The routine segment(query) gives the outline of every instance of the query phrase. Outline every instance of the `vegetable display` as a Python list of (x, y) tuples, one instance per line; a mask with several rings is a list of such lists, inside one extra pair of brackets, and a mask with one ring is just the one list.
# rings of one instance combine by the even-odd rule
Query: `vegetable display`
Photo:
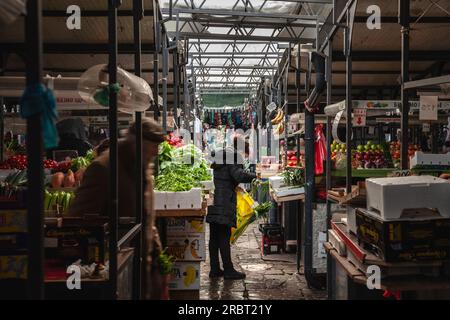
[(199, 166), (200, 167), (195, 168), (188, 165), (176, 165), (172, 164), (168, 166), (156, 177), (155, 182), (155, 190), (162, 191), (170, 191), (175, 192), (184, 191), (188, 191), (196, 187), (201, 187), (201, 181), (211, 180), (211, 175), (208, 173), (206, 164), (204, 163)]
[(304, 184), (304, 171), (303, 169), (293, 168), (287, 168), (282, 172), (281, 176), (282, 175), (284, 179), (284, 183), (288, 186), (303, 186)]
[(44, 210), (52, 210), (61, 208), (61, 212), (66, 212), (69, 207), (71, 202), (74, 198), (75, 196), (74, 192), (70, 192), (60, 191), (51, 192), (47, 190), (45, 190), (44, 201)]
[(93, 150), (89, 150), (86, 155), (85, 157), (78, 157), (71, 160), (71, 169), (74, 171), (78, 171), (79, 169), (88, 167), (92, 161), (93, 161), (95, 156)]
[(193, 188), (202, 186), (201, 182), (211, 180), (212, 178), (208, 170), (208, 167), (200, 150), (192, 144), (180, 147), (175, 149), (166, 141), (159, 145), (159, 174), (155, 180), (155, 190), (160, 191), (169, 191), (173, 192), (188, 191)]
[(0, 195), (10, 197), (17, 191), (22, 187), (26, 186), (27, 182), (27, 174), (26, 170), (19, 170), (8, 175), (3, 182), (0, 183)]

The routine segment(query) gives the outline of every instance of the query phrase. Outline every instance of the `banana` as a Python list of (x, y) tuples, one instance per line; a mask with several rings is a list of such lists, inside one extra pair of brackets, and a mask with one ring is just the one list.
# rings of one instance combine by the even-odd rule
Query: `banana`
[(271, 123), (274, 125), (278, 123), (281, 111), (280, 109), (277, 110), (277, 114), (271, 121)]
[(189, 223), (191, 223), (191, 227), (198, 232), (203, 232), (203, 230), (204, 226), (203, 221), (197, 220), (193, 220)]
[(280, 136), (284, 131), (284, 123), (280, 122), (277, 128), (277, 132)]
[(189, 287), (191, 284), (195, 282), (196, 276), (196, 271), (194, 267), (190, 266), (189, 266), (186, 268), (184, 282), (185, 287)]
[(279, 108), (277, 116), (272, 120), (272, 124), (275, 125), (279, 124), (283, 119), (284, 117), (284, 112), (280, 109)]
[(193, 258), (197, 260), (200, 260), (201, 258), (198, 254), (196, 248), (195, 249), (195, 244), (193, 241), (190, 245), (190, 251)]

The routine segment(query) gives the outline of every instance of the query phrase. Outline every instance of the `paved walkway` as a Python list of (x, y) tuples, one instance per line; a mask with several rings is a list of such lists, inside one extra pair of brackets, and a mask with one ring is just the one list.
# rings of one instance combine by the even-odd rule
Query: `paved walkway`
[[(247, 276), (244, 280), (233, 281), (220, 279), (209, 279), (208, 275), (209, 271), (209, 257), (207, 254), (207, 259), (201, 266), (201, 285), (200, 298), (206, 300), (307, 300), (326, 299), (326, 291), (319, 291), (308, 288), (304, 276), (297, 274), (295, 259), (291, 256), (283, 261), (264, 261), (261, 255), (260, 245), (261, 243), (261, 234), (257, 227), (257, 223), (253, 223), (238, 240), (236, 245), (232, 246), (232, 253), (234, 265), (237, 270), (245, 272)], [(206, 237), (208, 246), (209, 233), (207, 227), (207, 233)], [(266, 258), (270, 259), (275, 256), (270, 255)]]

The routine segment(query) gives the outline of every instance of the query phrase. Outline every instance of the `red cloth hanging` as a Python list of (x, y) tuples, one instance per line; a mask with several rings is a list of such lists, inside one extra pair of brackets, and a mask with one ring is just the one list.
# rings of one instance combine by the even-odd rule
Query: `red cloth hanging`
[(323, 133), (323, 126), (322, 124), (318, 124), (315, 128), (315, 175), (322, 175), (324, 171), (324, 162), (326, 158), (326, 141), (325, 137)]

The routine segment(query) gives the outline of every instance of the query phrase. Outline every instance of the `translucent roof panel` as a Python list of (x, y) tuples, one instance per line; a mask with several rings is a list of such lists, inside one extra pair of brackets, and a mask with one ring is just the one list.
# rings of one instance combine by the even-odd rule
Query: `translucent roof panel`
[[(193, 0), (194, 8), (209, 9), (215, 9), (228, 10), (243, 11), (245, 10), (255, 12), (267, 12), (290, 13), (296, 8), (298, 4), (292, 2), (278, 1), (250, 0), (246, 9), (245, 2), (247, 1), (235, 0)], [(192, 5), (191, 1), (178, 0), (173, 0), (173, 8), (192, 8)], [(160, 3), (162, 8), (169, 8), (170, 0), (162, 0)]]
[[(331, 5), (320, 3), (303, 3), (294, 1), (246, 0), (173, 0), (172, 4), (173, 8), (171, 20), (165, 23), (169, 38), (189, 39), (189, 73), (196, 83), (197, 89), (219, 90), (230, 92), (234, 90), (250, 92), (257, 88), (262, 78), (274, 75), (286, 46), (281, 49), (278, 44), (297, 43), (315, 43), (317, 25), (330, 13)], [(162, 11), (164, 18), (169, 18), (169, 0), (161, 0)], [(178, 28), (175, 22), (178, 18)]]

